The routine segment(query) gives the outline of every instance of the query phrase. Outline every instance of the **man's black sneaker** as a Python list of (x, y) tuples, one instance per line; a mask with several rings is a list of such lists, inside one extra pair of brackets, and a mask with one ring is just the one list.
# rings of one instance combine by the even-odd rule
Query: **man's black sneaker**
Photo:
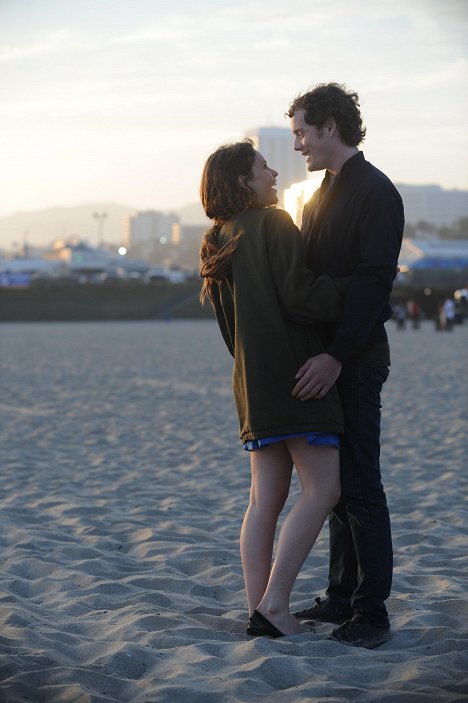
[(351, 619), (354, 613), (350, 605), (342, 604), (338, 604), (330, 603), (328, 598), (322, 599), (316, 596), (314, 606), (294, 613), (295, 618), (302, 620), (312, 620), (337, 624), (341, 624)]
[(361, 647), (373, 649), (381, 645), (393, 637), (389, 625), (380, 627), (367, 623), (363, 623), (353, 619), (346, 622), (332, 631), (330, 638), (350, 646)]

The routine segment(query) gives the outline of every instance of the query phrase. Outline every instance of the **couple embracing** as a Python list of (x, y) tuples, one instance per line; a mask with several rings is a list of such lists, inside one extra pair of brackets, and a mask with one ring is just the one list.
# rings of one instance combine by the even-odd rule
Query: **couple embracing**
[[(390, 365), (389, 348), (384, 323), (392, 316), (389, 298), (396, 273), (404, 223), (401, 198), (389, 179), (365, 159), (358, 147), (365, 135), (356, 94), (335, 83), (319, 85), (293, 101), (289, 109), (293, 148), (304, 156), (309, 171), (326, 171), (321, 185), (304, 208), (301, 232), (285, 211), (276, 208), (276, 172), (248, 140), (221, 147), (208, 158), (202, 175), (201, 198), (207, 216), (215, 222), (203, 238), (201, 253), (202, 297), (211, 300), (226, 346), (234, 358), (233, 386), (240, 427), (240, 438), (251, 459), (251, 493), (239, 538), (249, 614), (248, 635), (278, 637), (304, 632), (301, 619), (334, 623), (331, 637), (347, 645), (375, 648), (391, 638), (391, 631), (385, 602), (390, 593), (392, 574), (392, 547), (389, 515), (380, 472), (380, 393)], [(330, 530), (330, 561), (327, 593), (301, 612), (291, 614), (289, 604), (293, 584), (328, 515)], [(276, 523), (288, 496), (293, 467), (297, 469), (302, 491), (282, 524), (272, 565)]]

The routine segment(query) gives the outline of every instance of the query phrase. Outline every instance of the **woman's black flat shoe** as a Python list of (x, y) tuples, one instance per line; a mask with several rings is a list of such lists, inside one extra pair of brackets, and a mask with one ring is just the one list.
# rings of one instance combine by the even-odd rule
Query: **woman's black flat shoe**
[(249, 625), (247, 629), (247, 634), (254, 637), (264, 636), (274, 638), (284, 637), (285, 635), (279, 630), (266, 618), (258, 611), (254, 610), (252, 614), (249, 618)]

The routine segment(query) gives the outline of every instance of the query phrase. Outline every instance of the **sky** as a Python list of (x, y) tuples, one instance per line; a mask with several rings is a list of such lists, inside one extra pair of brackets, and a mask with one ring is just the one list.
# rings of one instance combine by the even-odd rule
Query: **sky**
[(200, 176), (206, 157), (220, 144), (241, 139), (248, 128), (272, 125), (290, 127), (284, 114), (293, 97), (320, 82), (339, 81), (358, 93), (367, 134), (363, 147), (366, 157), (397, 183), (438, 183), (444, 187), (468, 189), (468, 0), (328, 0), (234, 0), (78, 0), (0, 0), (0, 217), (23, 211), (110, 201), (142, 209), (172, 210), (197, 200)]

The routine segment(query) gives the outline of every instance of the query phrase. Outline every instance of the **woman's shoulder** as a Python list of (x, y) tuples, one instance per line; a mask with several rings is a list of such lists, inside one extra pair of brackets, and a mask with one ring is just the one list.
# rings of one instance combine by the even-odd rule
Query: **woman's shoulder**
[(242, 239), (244, 249), (248, 241), (251, 246), (256, 245), (261, 241), (282, 240), (285, 236), (289, 239), (289, 235), (293, 235), (299, 232), (290, 215), (284, 210), (280, 208), (261, 208), (263, 209), (251, 210), (238, 214), (226, 223), (222, 228), (220, 235), (220, 239), (224, 242), (242, 232), (247, 235), (257, 235), (255, 236), (248, 236)]
[(276, 224), (281, 225), (295, 226), (291, 217), (287, 211), (280, 208), (272, 207), (268, 207), (260, 209), (247, 211), (239, 215), (234, 218), (236, 221), (245, 225), (250, 224), (260, 226), (264, 224), (271, 226)]

